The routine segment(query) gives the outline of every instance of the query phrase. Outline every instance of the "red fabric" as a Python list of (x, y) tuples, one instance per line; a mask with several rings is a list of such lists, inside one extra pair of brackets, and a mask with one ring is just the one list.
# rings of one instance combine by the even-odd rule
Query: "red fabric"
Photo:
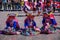
[(11, 18), (15, 20), (17, 22), (19, 21), (14, 17), (16, 16), (10, 16), (8, 17), (6, 22), (9, 22)]
[(50, 14), (50, 18), (55, 19), (54, 14)]

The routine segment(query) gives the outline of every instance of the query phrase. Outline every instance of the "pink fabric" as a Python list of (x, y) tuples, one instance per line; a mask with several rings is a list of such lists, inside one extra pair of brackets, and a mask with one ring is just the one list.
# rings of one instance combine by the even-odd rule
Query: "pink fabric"
[(55, 19), (54, 14), (50, 14), (50, 18), (53, 19)]
[(17, 22), (18, 22), (17, 18), (13, 19)]

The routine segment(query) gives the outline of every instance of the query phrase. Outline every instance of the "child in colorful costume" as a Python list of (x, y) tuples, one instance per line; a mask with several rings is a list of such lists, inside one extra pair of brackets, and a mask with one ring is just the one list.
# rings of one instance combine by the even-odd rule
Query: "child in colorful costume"
[(41, 28), (41, 32), (46, 33), (48, 32), (49, 34), (50, 30), (49, 30), (51, 23), (50, 18), (48, 14), (44, 13), (43, 16), (43, 20), (42, 21), (43, 27)]
[(34, 15), (33, 17), (30, 13), (25, 20), (25, 25), (24, 23), (25, 28), (29, 28), (27, 27), (32, 26), (36, 27), (36, 22), (34, 20)]
[(18, 25), (18, 20), (16, 19), (15, 14), (9, 14), (6, 22), (6, 26), (4, 30), (6, 32), (8, 33), (6, 34), (17, 34), (17, 31), (20, 30), (19, 23)]
[(50, 16), (50, 19), (52, 23), (52, 25), (51, 25), (54, 29), (55, 30), (56, 30), (57, 24), (56, 20), (55, 19), (54, 14), (50, 11), (48, 15)]
[[(56, 29), (57, 24), (54, 16), (51, 12), (49, 14), (45, 13), (43, 14), (43, 18), (42, 22), (43, 26), (45, 26), (47, 22), (49, 23), (48, 25), (47, 23), (47, 28), (49, 24), (49, 26), (51, 27), (48, 28), (50, 32), (51, 30), (49, 29), (53, 28), (54, 28), (55, 31)], [(46, 28), (42, 27), (42, 31), (43, 30)], [(48, 21), (46, 22), (44, 21), (46, 21)], [(47, 20), (47, 19), (48, 19), (49, 20)]]
[(34, 20), (34, 15), (33, 17), (30, 13), (25, 20), (24, 22), (24, 26), (25, 30), (23, 31), (25, 31), (25, 35), (29, 35), (27, 36), (31, 35), (35, 35), (34, 34), (36, 27), (36, 22)]

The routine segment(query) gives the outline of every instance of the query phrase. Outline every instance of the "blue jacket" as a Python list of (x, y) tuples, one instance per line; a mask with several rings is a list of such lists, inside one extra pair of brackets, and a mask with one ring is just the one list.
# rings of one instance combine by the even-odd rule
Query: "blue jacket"
[[(24, 23), (25, 29), (27, 25), (28, 26), (31, 24), (29, 24), (31, 21), (28, 19), (26, 19)], [(33, 19), (32, 21), (32, 26), (34, 27), (35, 26), (36, 28), (36, 23)]]
[(18, 25), (16, 21), (13, 21), (13, 25), (10, 25), (10, 22), (7, 22), (6, 24), (6, 28), (4, 29), (8, 29), (8, 27), (13, 27), (13, 29), (16, 29)]

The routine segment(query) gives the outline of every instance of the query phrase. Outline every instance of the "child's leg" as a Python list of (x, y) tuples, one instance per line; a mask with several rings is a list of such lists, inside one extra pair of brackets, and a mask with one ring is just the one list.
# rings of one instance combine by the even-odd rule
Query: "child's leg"
[(51, 19), (52, 24), (54, 28), (54, 31), (55, 29), (56, 31), (57, 23), (55, 19)]
[(43, 18), (42, 23), (44, 26), (45, 20), (45, 19)]
[(57, 23), (55, 19), (50, 19), (52, 23), (52, 25), (57, 25)]
[(6, 31), (11, 32), (12, 30), (11, 26), (10, 28), (9, 26), (7, 30), (6, 28)]
[(42, 31), (43, 31), (45, 27), (43, 26), (39, 29)]

